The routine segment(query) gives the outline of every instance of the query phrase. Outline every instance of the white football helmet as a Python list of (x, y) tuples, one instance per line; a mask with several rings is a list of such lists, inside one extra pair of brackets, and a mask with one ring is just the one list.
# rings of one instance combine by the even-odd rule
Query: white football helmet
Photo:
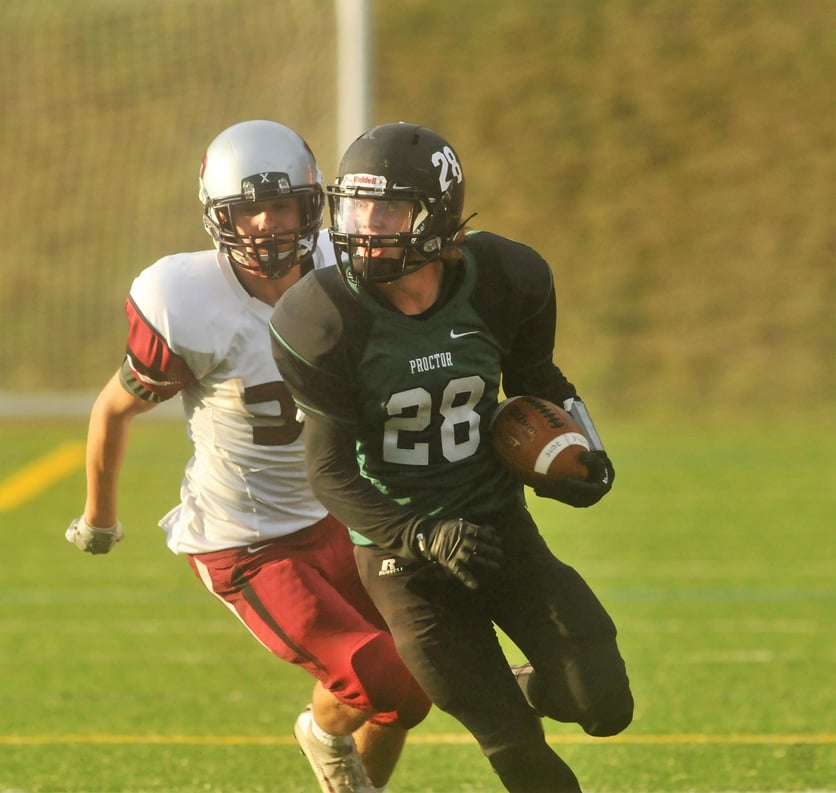
[[(278, 123), (264, 120), (252, 120), (233, 125), (218, 135), (208, 147), (202, 161), (199, 178), (199, 197), (204, 207), (204, 226), (214, 241), (216, 248), (242, 267), (275, 278), (283, 276), (305, 256), (315, 250), (322, 217), (323, 204), (322, 177), (312, 152), (304, 140), (292, 130)], [(274, 197), (295, 197), (300, 199), (301, 219), (297, 229), (279, 235), (240, 235), (232, 223), (234, 206)]]

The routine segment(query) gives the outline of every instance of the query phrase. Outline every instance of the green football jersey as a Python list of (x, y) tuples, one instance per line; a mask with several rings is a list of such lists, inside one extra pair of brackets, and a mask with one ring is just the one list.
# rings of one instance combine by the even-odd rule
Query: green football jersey
[[(315, 271), (286, 293), (273, 313), (274, 352), (283, 376), (303, 411), (346, 425), (357, 440), (357, 456), (361, 473), (382, 494), (416, 514), (477, 520), (507, 504), (522, 489), (491, 452), (489, 423), (503, 388), (508, 396), (527, 393), (558, 402), (576, 392), (552, 361), (556, 311), (552, 277), (548, 265), (530, 248), (490, 234), (477, 233), (464, 245), (464, 260), (447, 274), (453, 280), (436, 306), (421, 316), (407, 316), (378, 301), (362, 287), (346, 282), (336, 267)], [(362, 514), (347, 523), (363, 535)]]

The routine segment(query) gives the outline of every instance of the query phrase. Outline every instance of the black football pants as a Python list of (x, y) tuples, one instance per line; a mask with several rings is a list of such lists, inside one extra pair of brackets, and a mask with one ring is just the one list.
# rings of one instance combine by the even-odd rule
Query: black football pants
[[(616, 645), (616, 627), (598, 599), (576, 571), (556, 558), (549, 550), (525, 506), (515, 504), (495, 515), (478, 517), (474, 522), (491, 522), (501, 531), (504, 553), (502, 570), (484, 580), (476, 592), (467, 589), (437, 564), (409, 562), (376, 547), (358, 547), (355, 551), (362, 580), (391, 630), (400, 655), (435, 704), (461, 722), (476, 739), (508, 791), (515, 793), (578, 793), (581, 789), (573, 772), (546, 743), (540, 720), (534, 710), (560, 721), (579, 723), (590, 735), (612, 735), (624, 729), (632, 720), (633, 702), (624, 663)], [(528, 693), (533, 703), (527, 702), (501, 648), (493, 625), (502, 629), (536, 669)]]

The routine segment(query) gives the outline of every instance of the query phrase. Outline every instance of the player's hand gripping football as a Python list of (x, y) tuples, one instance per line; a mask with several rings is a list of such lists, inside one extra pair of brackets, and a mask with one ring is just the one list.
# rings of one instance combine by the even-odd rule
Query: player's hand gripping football
[(419, 551), (424, 558), (437, 562), (470, 589), (476, 589), (479, 585), (479, 574), (499, 570), (502, 553), (500, 540), (495, 528), (490, 525), (477, 525), (460, 519), (439, 521), (430, 532), (427, 538), (418, 534)]
[(585, 481), (566, 477), (561, 477), (539, 485), (533, 489), (538, 496), (554, 499), (574, 507), (586, 508), (594, 505), (611, 490), (615, 475), (613, 465), (606, 453), (602, 450), (583, 452), (578, 458), (588, 469), (589, 473)]
[(115, 544), (123, 539), (124, 533), (120, 522), (118, 521), (110, 528), (101, 528), (90, 526), (83, 515), (72, 521), (65, 533), (66, 539), (83, 551), (93, 554), (108, 554)]

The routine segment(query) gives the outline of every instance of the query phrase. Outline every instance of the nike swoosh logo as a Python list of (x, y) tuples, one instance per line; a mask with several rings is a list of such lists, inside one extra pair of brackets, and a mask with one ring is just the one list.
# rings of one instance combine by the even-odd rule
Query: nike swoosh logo
[(457, 332), (451, 329), (450, 334), (450, 339), (457, 339), (462, 337), (479, 333), (481, 331), (475, 330), (471, 331)]
[(270, 546), (272, 543), (263, 544), (254, 546), (247, 546), (246, 551), (251, 554), (257, 553), (257, 552)]

